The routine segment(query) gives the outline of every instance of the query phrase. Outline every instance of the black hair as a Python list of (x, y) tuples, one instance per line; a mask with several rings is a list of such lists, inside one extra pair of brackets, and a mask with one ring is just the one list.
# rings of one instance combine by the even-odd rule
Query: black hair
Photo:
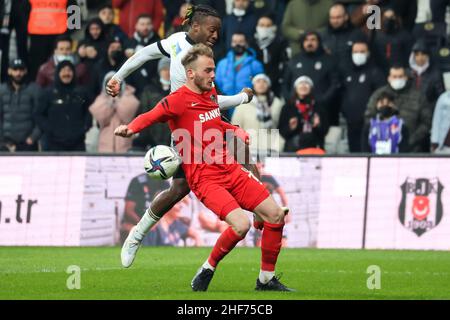
[(73, 42), (72, 38), (68, 35), (64, 34), (62, 35), (57, 36), (54, 42), (54, 49), (56, 49), (59, 42), (70, 42), (71, 46)]
[(216, 17), (220, 19), (221, 19), (220, 15), (219, 14), (216, 10), (211, 7), (207, 5), (191, 5), (187, 10), (187, 11), (183, 25), (187, 25), (191, 26), (194, 22), (200, 22), (203, 18), (208, 17)]
[(392, 69), (403, 69), (405, 72), (405, 74), (407, 69), (406, 66), (398, 62), (394, 62), (390, 65), (389, 69), (391, 70)]
[(105, 9), (113, 10), (113, 9), (112, 5), (108, 4), (102, 6), (100, 6), (98, 10), (98, 12), (99, 12)]
[(389, 101), (394, 102), (395, 100), (395, 98), (393, 94), (389, 92), (382, 92), (378, 98), (377, 97), (377, 102), (380, 101), (385, 100), (385, 99)]
[(242, 31), (240, 30), (235, 31), (232, 35), (232, 36), (237, 35), (243, 35), (246, 41), (248, 41), (247, 35)]
[(151, 15), (144, 13), (142, 14), (140, 14), (136, 19), (136, 23), (141, 19), (143, 18), (147, 18), (151, 20), (152, 22), (153, 20), (153, 19)]
[(275, 17), (271, 12), (267, 12), (263, 14), (258, 17), (258, 21), (262, 18), (266, 18), (270, 19), (273, 23), (275, 26)]

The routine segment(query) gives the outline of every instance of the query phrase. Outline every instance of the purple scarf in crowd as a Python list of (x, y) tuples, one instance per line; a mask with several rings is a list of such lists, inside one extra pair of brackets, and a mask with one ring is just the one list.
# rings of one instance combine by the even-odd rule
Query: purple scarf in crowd
[(371, 119), (370, 124), (369, 138), (369, 142), (372, 152), (373, 153), (380, 154), (399, 153), (399, 145), (402, 139), (401, 132), (403, 124), (403, 120), (398, 118), (397, 116), (394, 116), (386, 120), (382, 120), (378, 117)]

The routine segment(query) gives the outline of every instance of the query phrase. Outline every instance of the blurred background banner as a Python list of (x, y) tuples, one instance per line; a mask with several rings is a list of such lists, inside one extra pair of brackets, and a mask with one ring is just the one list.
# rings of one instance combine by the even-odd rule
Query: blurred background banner
[[(396, 249), (421, 249), (450, 250), (450, 197), (449, 193), (450, 175), (447, 158), (393, 157), (362, 157), (294, 157), (266, 158), (264, 162), (258, 164), (262, 173), (261, 179), (277, 202), (290, 208), (282, 244), (289, 247)], [(143, 171), (143, 158), (139, 156), (9, 156), (0, 158), (0, 246), (103, 246), (120, 245), (131, 228), (142, 215), (158, 192), (167, 188), (168, 182), (149, 179)], [(143, 241), (143, 245), (172, 246), (212, 246), (226, 225), (207, 209), (191, 194), (169, 211)], [(239, 245), (252, 247), (260, 244), (261, 233), (253, 228)]]

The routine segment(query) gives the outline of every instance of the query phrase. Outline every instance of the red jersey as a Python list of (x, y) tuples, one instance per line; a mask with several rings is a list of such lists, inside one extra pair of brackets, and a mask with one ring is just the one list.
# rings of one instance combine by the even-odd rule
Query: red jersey
[(168, 122), (169, 126), (171, 130), (178, 150), (183, 159), (183, 169), (190, 185), (195, 184), (198, 180), (198, 173), (208, 165), (208, 170), (216, 170), (220, 172), (231, 164), (236, 164), (235, 160), (228, 152), (224, 135), (227, 129), (236, 130), (236, 127), (222, 121), (219, 106), (217, 102), (217, 93), (215, 89), (199, 94), (192, 91), (184, 85), (177, 90), (161, 100), (152, 110), (135, 118), (127, 127), (135, 133), (153, 124), (159, 122)]

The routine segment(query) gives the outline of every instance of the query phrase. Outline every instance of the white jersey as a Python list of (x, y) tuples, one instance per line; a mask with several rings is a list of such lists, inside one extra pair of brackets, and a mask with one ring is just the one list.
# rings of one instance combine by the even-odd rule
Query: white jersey
[(182, 59), (192, 47), (195, 43), (188, 37), (187, 33), (183, 32), (179, 32), (173, 34), (167, 38), (162, 40), (158, 42), (158, 47), (161, 52), (164, 56), (169, 57), (171, 61), (170, 66), (170, 70), (171, 92), (174, 92), (186, 83), (186, 72), (184, 67), (181, 62)]
[[(171, 35), (167, 38), (147, 46), (141, 49), (128, 59), (120, 69), (114, 76), (115, 79), (122, 81), (130, 74), (142, 66), (147, 61), (161, 58), (165, 56), (170, 58), (170, 72), (171, 92), (174, 92), (186, 83), (186, 72), (184, 67), (181, 62), (182, 59), (193, 46), (196, 43), (190, 38), (186, 32), (179, 32)], [(248, 95), (242, 92), (232, 96), (218, 96), (218, 102), (221, 110), (226, 110), (241, 104), (248, 102)]]

